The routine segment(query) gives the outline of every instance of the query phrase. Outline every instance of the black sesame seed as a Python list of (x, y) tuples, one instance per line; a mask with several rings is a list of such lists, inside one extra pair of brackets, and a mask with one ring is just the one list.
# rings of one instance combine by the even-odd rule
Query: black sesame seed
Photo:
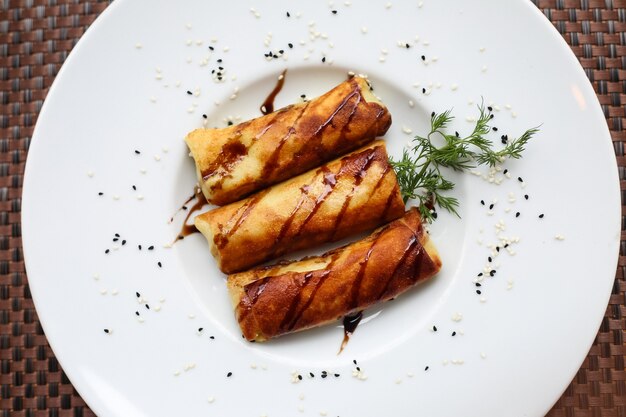
[(121, 245), (122, 243), (122, 246), (126, 244), (126, 240), (122, 240)]
[(459, 135), (458, 131), (455, 131), (455, 135), (457, 138), (460, 137), (460, 133)]
[(303, 379), (302, 375), (298, 375), (297, 377), (300, 381), (301, 380)]
[(300, 97), (304, 99), (306, 96), (305, 94), (301, 94)]
[(115, 233), (114, 236), (119, 238), (121, 236), (117, 233)]
[(424, 88), (422, 88), (422, 93), (425, 94), (426, 93), (426, 89)]
[(188, 211), (188, 207), (185, 205), (183, 205), (182, 208), (182, 210), (186, 211), (187, 209)]
[(138, 245), (138, 249), (141, 250), (142, 250), (142, 245)]
[(99, 192), (98, 195), (101, 196), (105, 193), (102, 192)]
[(493, 128), (492, 126), (492, 130), (496, 132), (498, 131), (498, 128), (494, 126)]
[(483, 205), (484, 207), (485, 203), (484, 200), (482, 200), (480, 201), (481, 205)]
[(489, 112), (493, 111), (493, 108), (490, 106), (487, 107), (487, 108)]
[(476, 293), (479, 295), (482, 293), (481, 290), (476, 290)]
[(508, 173), (508, 169), (505, 169), (503, 172), (504, 176), (505, 175)]
[(489, 119), (492, 119), (496, 116), (494, 114), (490, 114), (489, 117)]
[(426, 59), (425, 55), (421, 55), (422, 62), (423, 61), (427, 60)]
[(490, 272), (490, 276), (493, 277), (496, 273), (498, 271), (494, 270), (491, 270)]
[(293, 48), (293, 44), (292, 43), (288, 43), (288, 46), (290, 49)]
[(225, 69), (221, 66), (220, 66), (217, 68), (221, 71)]
[(544, 218), (544, 214), (541, 214), (538, 216), (540, 219)]
[(109, 334), (110, 332), (110, 330), (106, 328), (104, 330), (105, 333)]
[(360, 367), (357, 366), (355, 369), (360, 372), (361, 371)]
[(437, 327), (433, 325), (432, 329), (435, 333), (437, 331)]
[(208, 50), (214, 51), (214, 47), (212, 46), (207, 47), (210, 49)]
[(233, 122), (229, 120), (227, 123), (228, 126), (232, 126), (234, 123)]
[(480, 276), (478, 277), (483, 276), (483, 274), (482, 272), (480, 273), (476, 276)]
[(356, 366), (357, 362), (356, 359), (353, 359), (353, 362)]
[(436, 219), (438, 218), (438, 216), (437, 212), (433, 211), (432, 210), (432, 214), (431, 212), (433, 218)]
[(150, 308), (148, 304), (145, 304), (145, 308), (149, 310)]
[(431, 118), (434, 118), (436, 114), (434, 111), (431, 113)]
[(522, 177), (518, 177), (518, 181), (520, 182), (524, 182), (523, 181)]
[(162, 267), (162, 263), (160, 262), (161, 261), (157, 262), (158, 267), (161, 268)]
[(310, 377), (313, 378), (314, 378), (315, 375), (311, 372), (309, 372)]
[(205, 120), (206, 119), (209, 117), (205, 114), (202, 114), (202, 116)]
[(281, 55), (284, 54), (284, 50), (282, 49), (280, 50), (279, 51), (279, 52)]
[(508, 248), (509, 244), (508, 243), (504, 245), (504, 248)]
[(148, 250), (153, 250), (154, 249), (154, 245), (153, 247), (152, 245), (148, 247)]
[(107, 254), (111, 251), (108, 249), (107, 249), (105, 250), (105, 254)]
[(138, 150), (133, 151), (135, 152), (135, 154), (139, 155), (141, 152)]
[(227, 375), (227, 377), (231, 377), (232, 376), (232, 372), (228, 372)]
[(455, 336), (456, 335), (456, 331), (453, 331), (451, 335), (451, 336)]
[(286, 12), (286, 16), (289, 17), (290, 17), (290, 13), (288, 12)]
[(491, 204), (490, 204), (489, 208), (490, 210), (493, 209), (494, 205), (493, 203)]
[(211, 72), (213, 75), (215, 72), (214, 68)]
[(136, 292), (136, 296), (137, 298), (141, 297), (140, 293), (138, 292)]
[(516, 212), (515, 216), (516, 218), (520, 216), (520, 212)]
[(496, 246), (496, 251), (499, 252), (500, 251), (500, 247), (498, 246)]
[(426, 366), (424, 370), (427, 371), (429, 370), (429, 366)]
[(219, 59), (217, 59), (217, 63), (222, 63), (223, 61), (221, 58)]
[(188, 90), (185, 92), (189, 95), (190, 95), (194, 94), (189, 90)]
[(140, 313), (137, 311), (135, 312), (136, 316), (140, 316)]
[(409, 43), (405, 43), (405, 46), (408, 50), (410, 48), (410, 44)]
[(475, 286), (477, 287), (481, 287), (482, 285), (482, 284), (477, 282), (476, 284), (475, 282)]
[(114, 242), (116, 242), (120, 239), (116, 238), (113, 238), (112, 241)]
[(492, 263), (490, 262), (492, 262), (492, 258), (490, 257), (488, 257), (488, 262)]
[(341, 375), (339, 373), (335, 373), (334, 375), (335, 377), (339, 377)]
[(326, 57), (323, 57), (321, 61), (324, 63), (326, 61)]
[(339, 12), (336, 10), (332, 10), (331, 12), (332, 14), (336, 14)]
[(527, 201), (529, 199), (529, 195), (527, 194), (525, 194), (524, 197)]
[(202, 332), (203, 330), (203, 329), (201, 326), (199, 329), (198, 327), (198, 332)]
[(322, 378), (326, 378), (328, 375), (324, 373), (322, 373), (321, 376)]
[(135, 185), (132, 185), (132, 189), (135, 190), (137, 189)]
[(214, 340), (215, 338), (215, 336), (210, 336), (210, 339)]

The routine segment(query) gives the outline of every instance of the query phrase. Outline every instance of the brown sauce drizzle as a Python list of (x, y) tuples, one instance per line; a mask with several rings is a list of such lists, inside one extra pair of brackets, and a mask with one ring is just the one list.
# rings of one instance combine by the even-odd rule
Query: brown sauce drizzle
[(266, 192), (262, 191), (249, 198), (245, 205), (241, 206), (237, 212), (237, 213), (241, 212), (241, 214), (233, 226), (229, 230), (224, 233), (216, 234), (214, 238), (214, 242), (220, 249), (227, 245), (230, 237), (234, 234), (247, 218), (252, 210), (261, 199), (265, 196)]
[(260, 110), (262, 114), (266, 115), (274, 111), (274, 101), (276, 97), (280, 92), (284, 86), (285, 78), (288, 69), (285, 69), (278, 78), (278, 80), (274, 88), (266, 98), (260, 107)]
[(353, 334), (361, 320), (363, 315), (363, 311), (359, 311), (355, 313), (343, 317), (343, 321), (344, 333), (344, 337), (339, 350), (337, 354), (341, 354), (347, 344), (349, 340), (351, 335)]
[(224, 145), (220, 153), (215, 160), (211, 162), (208, 168), (204, 169), (201, 173), (202, 177), (205, 181), (209, 178), (217, 174), (219, 169), (221, 168), (226, 172), (231, 171), (233, 166), (244, 156), (248, 154), (248, 148), (243, 143), (238, 140), (229, 140), (229, 142)]
[[(187, 214), (185, 218), (181, 227), (181, 230), (172, 244), (173, 244), (180, 240), (183, 240), (185, 237), (198, 232), (195, 225), (187, 223), (190, 218), (192, 214), (201, 209), (204, 205), (208, 203), (200, 187), (195, 185), (194, 192), (183, 204), (180, 209), (177, 210), (177, 213), (182, 210), (186, 210)], [(196, 201), (191, 207), (187, 207), (187, 203), (188, 204), (195, 199)], [(169, 220), (173, 222), (173, 217)]]

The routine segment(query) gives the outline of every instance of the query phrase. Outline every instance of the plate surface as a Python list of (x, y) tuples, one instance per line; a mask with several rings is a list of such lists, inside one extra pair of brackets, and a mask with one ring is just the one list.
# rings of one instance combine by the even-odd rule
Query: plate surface
[[(100, 416), (214, 415), (445, 416), (542, 416), (565, 389), (588, 351), (608, 301), (617, 257), (620, 212), (618, 178), (610, 137), (596, 97), (575, 57), (546, 19), (527, 1), (328, 2), (280, 1), (235, 2), (118, 0), (105, 11), (75, 48), (54, 83), (40, 115), (28, 158), (23, 197), (23, 239), (29, 282), (44, 330), (65, 371), (88, 404)], [(452, 108), (457, 117), (451, 129), (468, 134), (481, 101), (494, 108), (495, 143), (503, 133), (514, 138), (531, 126), (542, 125), (521, 161), (507, 161), (495, 176), (499, 186), (473, 174), (453, 175), (462, 219), (442, 214), (430, 229), (445, 266), (436, 278), (392, 302), (369, 311), (342, 354), (336, 354), (344, 332), (338, 324), (260, 344), (243, 342), (229, 302), (224, 281), (199, 233), (167, 248), (180, 229), (185, 214), (177, 211), (191, 193), (195, 182), (193, 163), (182, 140), (187, 132), (203, 125), (220, 127), (259, 115), (259, 106), (286, 67), (286, 84), (276, 101), (277, 107), (321, 94), (344, 79), (348, 71), (367, 74), (395, 120), (386, 137), (390, 153), (398, 157), (413, 135), (427, 133), (430, 112)], [(494, 267), (498, 274), (483, 279), (477, 295), (477, 273)], [(506, 250), (492, 251), (501, 237), (513, 241)], [(264, 55), (271, 51), (280, 57), (268, 60)]]

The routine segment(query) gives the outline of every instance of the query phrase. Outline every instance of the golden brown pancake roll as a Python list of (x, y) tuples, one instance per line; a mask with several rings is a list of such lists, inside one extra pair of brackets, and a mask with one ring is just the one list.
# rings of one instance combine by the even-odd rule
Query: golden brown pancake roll
[(386, 132), (391, 124), (391, 117), (387, 109), (371, 92), (366, 80), (358, 77), (353, 77), (316, 99), (286, 107), (269, 114), (231, 127), (220, 129), (197, 129), (188, 134), (185, 140), (195, 161), (199, 181), (204, 195), (210, 203), (222, 205), (236, 201), (256, 191), (298, 175), (361, 146)]
[(237, 272), (287, 253), (342, 239), (347, 236), (372, 229), (404, 215), (404, 205), (394, 170), (390, 167), (384, 141), (377, 141), (332, 162), (262, 191), (244, 200), (221, 207), (195, 217), (195, 225), (206, 238), (221, 270), (226, 273)]
[(298, 261), (259, 268), (228, 276), (228, 286), (237, 319), (245, 338), (250, 341), (262, 341), (285, 334), (323, 325), (367, 308), (378, 302), (391, 299), (406, 291), (418, 283), (436, 275), (441, 267), (441, 261), (435, 248), (424, 231), (418, 210), (414, 208), (406, 212), (405, 216), (377, 230), (368, 237), (320, 256), (308, 258)]

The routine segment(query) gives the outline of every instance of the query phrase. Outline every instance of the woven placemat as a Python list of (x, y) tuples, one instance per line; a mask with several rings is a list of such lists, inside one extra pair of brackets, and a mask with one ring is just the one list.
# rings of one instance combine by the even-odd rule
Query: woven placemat
[[(25, 273), (21, 244), (20, 205), (24, 165), (35, 121), (50, 85), (69, 52), (88, 26), (109, 5), (108, 1), (50, 0), (0, 0), (0, 157), (0, 403), (1, 417), (44, 416), (78, 417), (94, 415), (74, 389), (60, 367), (46, 340), (34, 309)], [(598, 96), (610, 128), (618, 163), (622, 190), (626, 190), (626, 159), (624, 155), (626, 94), (626, 0), (533, 0), (564, 37), (578, 57)], [(626, 417), (626, 374), (624, 366), (625, 345), (623, 336), (626, 325), (626, 282), (625, 278), (626, 254), (626, 221), (623, 221), (619, 263), (612, 295), (602, 324), (591, 350), (573, 381), (548, 415), (552, 417)]]

